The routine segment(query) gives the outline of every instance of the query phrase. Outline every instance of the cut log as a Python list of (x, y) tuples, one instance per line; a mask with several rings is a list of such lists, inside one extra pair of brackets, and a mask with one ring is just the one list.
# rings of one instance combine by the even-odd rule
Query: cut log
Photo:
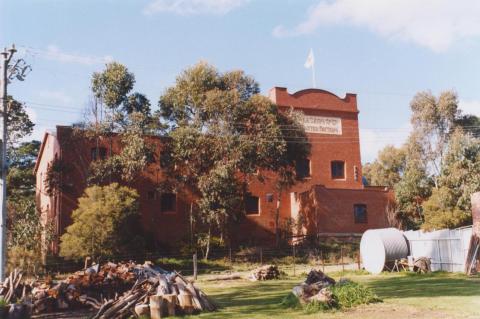
[(192, 283), (187, 283), (186, 288), (192, 296), (193, 301), (195, 309), (200, 311), (204, 310), (204, 307), (200, 297), (198, 295)]
[[(190, 314), (197, 310), (214, 310), (215, 306), (204, 293), (179, 274), (165, 271), (148, 263), (141, 265), (130, 262), (113, 264), (95, 265), (95, 270), (91, 267), (74, 273), (63, 280), (54, 282), (48, 278), (44, 282), (36, 281), (28, 282), (24, 280), (22, 271), (15, 269), (0, 285), (0, 297), (27, 305), (31, 312), (36, 314), (61, 310), (71, 309), (83, 306), (98, 310), (92, 318), (100, 319), (126, 318), (132, 315), (138, 315), (138, 311), (150, 313), (159, 318), (180, 313)], [(158, 303), (150, 309), (149, 303)], [(152, 298), (152, 294), (158, 296)]]
[(169, 294), (167, 295), (163, 295), (163, 301), (167, 309), (167, 312), (169, 316), (175, 316), (175, 310), (177, 303), (177, 295), (175, 294)]
[(213, 301), (202, 291), (198, 289), (197, 290), (198, 294), (202, 300), (205, 306), (206, 310), (211, 311), (213, 311), (217, 310), (217, 307)]
[(250, 276), (250, 279), (255, 281), (256, 280), (267, 280), (278, 279), (280, 275), (280, 273), (277, 266), (275, 265), (265, 265), (253, 270)]
[(151, 295), (150, 298), (149, 309), (150, 307), (150, 315), (151, 319), (160, 319), (164, 317), (162, 313), (162, 308), (163, 300), (162, 296), (156, 295)]
[(189, 315), (194, 313), (195, 309), (193, 302), (192, 296), (189, 294), (184, 294), (178, 296), (180, 307), (185, 314)]
[(170, 289), (169, 284), (166, 277), (164, 275), (160, 275), (159, 278), (159, 286), (157, 292), (157, 293), (162, 295), (166, 295), (171, 293)]
[(135, 312), (138, 317), (150, 315), (150, 308), (148, 304), (137, 304), (135, 307)]

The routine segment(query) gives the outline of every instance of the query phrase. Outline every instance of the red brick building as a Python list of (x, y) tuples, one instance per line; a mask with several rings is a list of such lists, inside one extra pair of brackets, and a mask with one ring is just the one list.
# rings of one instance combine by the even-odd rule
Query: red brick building
[[(269, 98), (284, 111), (291, 109), (303, 113), (302, 120), (312, 147), (309, 160), (298, 165), (297, 170), (304, 178), (292, 188), (283, 192), (280, 199), (274, 188), (275, 176), (267, 173), (265, 182), (254, 181), (251, 185), (246, 214), (233, 231), (232, 238), (235, 243), (269, 245), (274, 242), (274, 236), (277, 223), (276, 212), (279, 204), (279, 226), (295, 223), (295, 235), (346, 235), (360, 234), (368, 228), (381, 228), (388, 225), (386, 210), (392, 199), (392, 192), (382, 187), (363, 186), (360, 152), (357, 103), (355, 94), (347, 94), (344, 99), (324, 90), (309, 89), (289, 94), (286, 89), (277, 87), (270, 90)], [(86, 186), (89, 163), (99, 157), (103, 157), (110, 153), (110, 139), (101, 140), (100, 153), (96, 154), (96, 141), (76, 137), (71, 127), (57, 127), (56, 132), (45, 133), (35, 170), (37, 178), (37, 206), (42, 215), (43, 222), (52, 221), (59, 236), (71, 222), (70, 215), (77, 206), (77, 198), (81, 196)], [(161, 150), (161, 138), (146, 137), (155, 148), (156, 159), (132, 185), (139, 193), (143, 229), (162, 243), (188, 238), (190, 233), (189, 211), (189, 196), (180, 192), (176, 194), (159, 194), (156, 190), (163, 177), (158, 161)], [(61, 175), (62, 189), (54, 195), (47, 194), (44, 181), (49, 165), (56, 158), (64, 163), (66, 168)], [(118, 152), (120, 147), (118, 139), (113, 139), (112, 153)]]

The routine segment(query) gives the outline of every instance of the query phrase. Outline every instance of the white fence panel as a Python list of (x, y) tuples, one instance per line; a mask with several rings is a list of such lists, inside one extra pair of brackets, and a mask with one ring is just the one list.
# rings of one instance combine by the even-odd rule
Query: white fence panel
[(452, 230), (446, 229), (431, 232), (415, 231), (407, 231), (403, 233), (407, 238), (409, 243), (410, 255), (416, 258), (423, 257), (427, 257), (431, 258), (432, 264), (432, 271), (442, 270), (452, 272), (463, 272), (470, 239), (472, 232), (472, 227), (466, 227)]

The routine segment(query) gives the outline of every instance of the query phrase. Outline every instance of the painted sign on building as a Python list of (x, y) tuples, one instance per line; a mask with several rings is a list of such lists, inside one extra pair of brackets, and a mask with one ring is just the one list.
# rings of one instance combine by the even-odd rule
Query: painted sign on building
[(342, 131), (341, 118), (329, 117), (316, 116), (306, 115), (302, 114), (302, 121), (306, 132), (309, 133), (329, 134), (338, 135), (342, 135)]

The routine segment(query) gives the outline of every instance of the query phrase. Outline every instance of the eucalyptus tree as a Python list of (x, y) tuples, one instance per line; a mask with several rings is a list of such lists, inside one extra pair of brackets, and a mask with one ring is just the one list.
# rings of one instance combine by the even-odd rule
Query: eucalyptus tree
[[(90, 184), (100, 184), (110, 182), (116, 178), (128, 182), (133, 181), (145, 168), (151, 158), (152, 148), (145, 141), (144, 136), (148, 134), (158, 135), (160, 131), (159, 118), (152, 114), (150, 102), (145, 95), (136, 92), (131, 93), (135, 83), (135, 76), (123, 65), (116, 62), (108, 63), (102, 72), (95, 72), (92, 76), (92, 90), (94, 98), (91, 110), (92, 115), (88, 121), (86, 133), (96, 138), (98, 151), (98, 138), (102, 136), (108, 136), (110, 140), (110, 149), (109, 156), (105, 159), (92, 162), (90, 168), (89, 180)], [(120, 136), (122, 148), (119, 154), (113, 154), (113, 137), (116, 133)]]
[(279, 173), (278, 185), (293, 183), (295, 162), (306, 159), (309, 154), (310, 147), (303, 129), (288, 112), (283, 112), (267, 98), (261, 95), (258, 83), (242, 71), (219, 72), (216, 68), (206, 63), (200, 63), (182, 72), (177, 78), (175, 84), (167, 89), (159, 100), (159, 113), (168, 129), (168, 137), (162, 161), (175, 187), (186, 189), (196, 198), (197, 216), (207, 227), (209, 236), (215, 230), (223, 236), (228, 235), (229, 225), (240, 218), (244, 212), (244, 199), (248, 192), (248, 186), (255, 179), (263, 180), (268, 173)]

